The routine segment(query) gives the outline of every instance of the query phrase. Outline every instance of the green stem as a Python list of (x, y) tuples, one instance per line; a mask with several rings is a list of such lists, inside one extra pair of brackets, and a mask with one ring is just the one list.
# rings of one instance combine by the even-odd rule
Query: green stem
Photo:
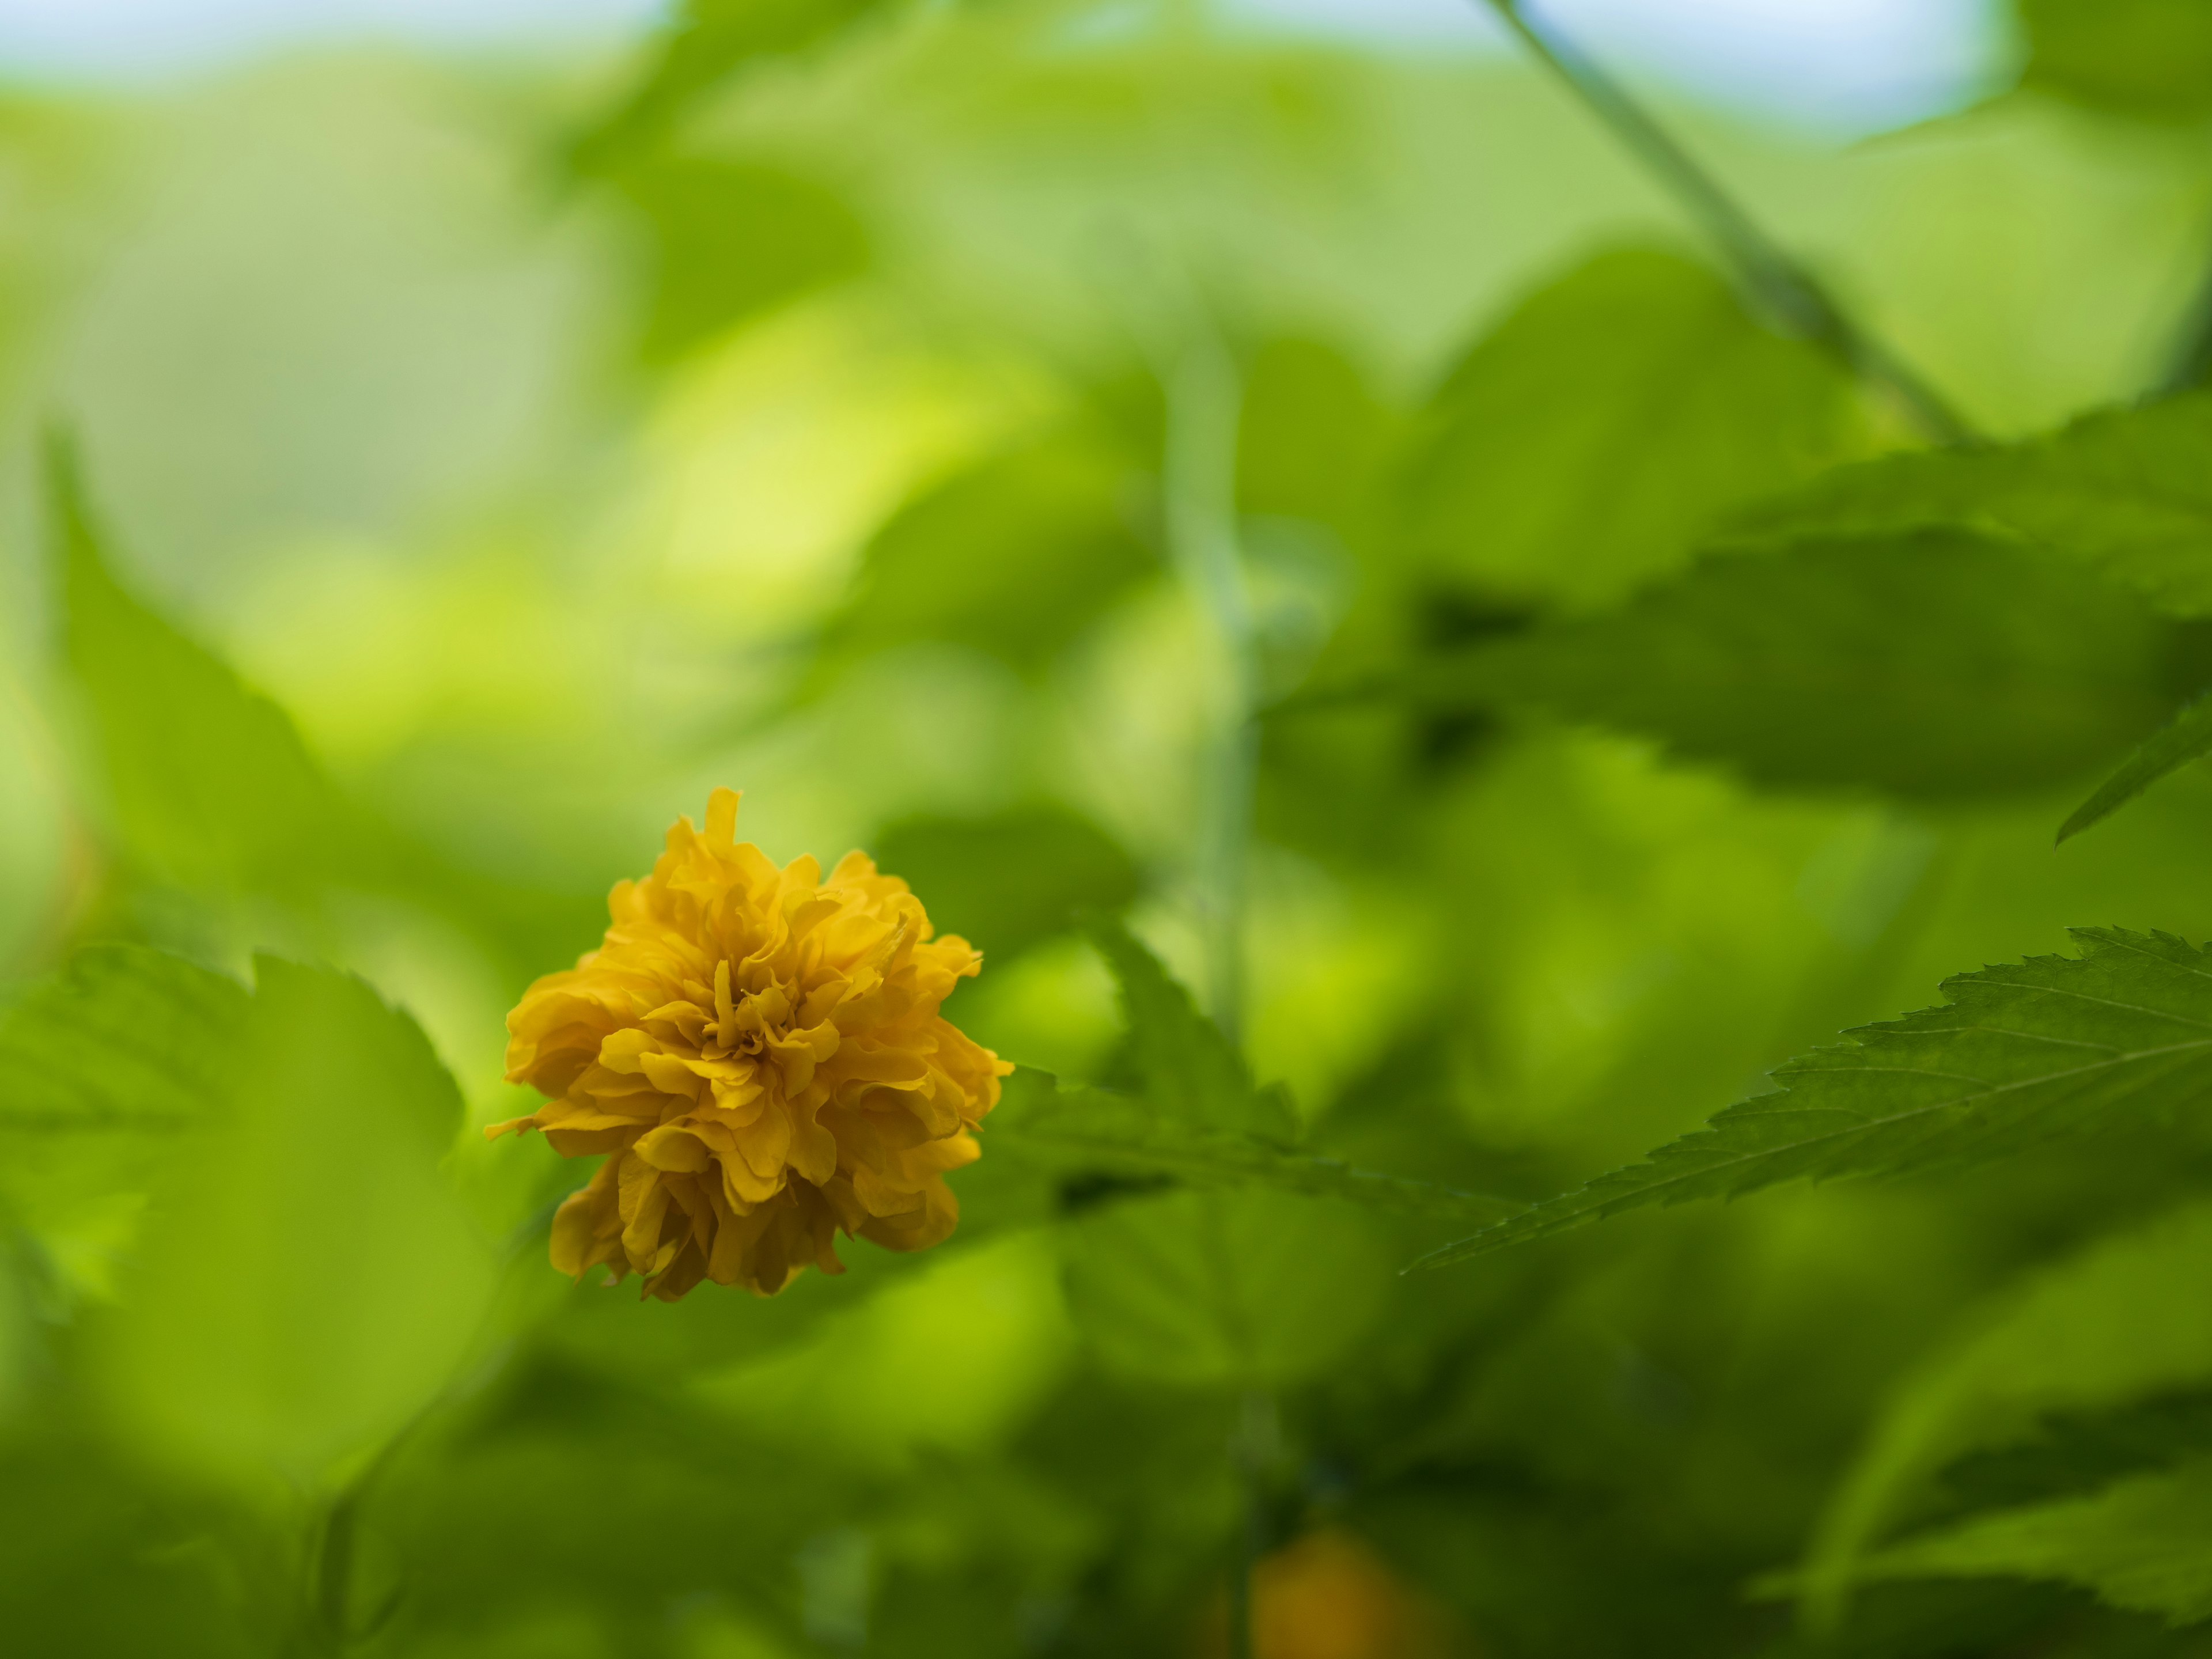
[(1222, 341), (1202, 317), (1192, 316), (1167, 377), (1167, 428), (1164, 472), (1168, 543), (1173, 560), (1206, 623), (1222, 701), (1206, 741), (1195, 863), (1206, 942), (1208, 1011), (1233, 1042), (1239, 1038), (1244, 998), (1243, 957), (1247, 860), (1257, 757), (1257, 729), (1253, 717), (1259, 682), (1251, 612), (1238, 549), (1235, 497), (1235, 461), (1241, 388), (1236, 367)]
[(1672, 192), (1736, 270), (1744, 285), (1776, 325), (1832, 351), (1864, 380), (1889, 397), (1928, 440), (1943, 445), (1973, 443), (1977, 434), (1940, 394), (1896, 352), (1850, 316), (1815, 275), (1775, 241), (1694, 158), (1619, 83), (1550, 26), (1539, 29), (1517, 0), (1486, 0), (1504, 23)]

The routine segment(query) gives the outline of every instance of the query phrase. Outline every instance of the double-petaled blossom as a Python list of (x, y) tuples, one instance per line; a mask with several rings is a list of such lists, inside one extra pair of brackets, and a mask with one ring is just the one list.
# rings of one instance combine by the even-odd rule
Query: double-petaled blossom
[(811, 857), (779, 868), (753, 845), (734, 841), (738, 794), (724, 788), (711, 796), (703, 832), (680, 818), (649, 877), (615, 886), (605, 939), (573, 969), (539, 979), (508, 1018), (507, 1076), (550, 1097), (540, 1110), (488, 1131), (540, 1129), (563, 1155), (610, 1154), (590, 1183), (562, 1203), (552, 1224), (552, 1262), (574, 1276), (600, 1264), (643, 1275), (647, 1293), (673, 1301), (704, 1278), (774, 1295), (809, 1262), (836, 1273), (838, 1231), (902, 1250), (927, 1248), (952, 1231), (958, 1206), (943, 1176), (980, 1155), (973, 1130), (997, 1102), (1005, 1065), (944, 1019), (939, 1007), (959, 979), (979, 971), (981, 956), (959, 937), (939, 938), (908, 886), (853, 852), (823, 880)]

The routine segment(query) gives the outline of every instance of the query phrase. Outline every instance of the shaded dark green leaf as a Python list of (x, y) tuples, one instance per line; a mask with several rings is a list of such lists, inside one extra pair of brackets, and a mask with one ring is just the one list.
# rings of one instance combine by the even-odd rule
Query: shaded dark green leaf
[(2097, 109), (2130, 116), (2168, 119), (2190, 119), (2212, 109), (2212, 9), (2197, 0), (2016, 0), (2027, 50), (2022, 83)]
[(2172, 721), (2146, 739), (2098, 789), (2063, 823), (2057, 836), (2061, 842), (2098, 823), (2166, 775), (2212, 750), (2212, 700), (2200, 698), (2180, 711)]
[(2053, 434), (2007, 445), (1898, 454), (1834, 471), (1798, 490), (1740, 515), (1731, 532), (1759, 541), (1784, 536), (1890, 535), (1932, 524), (1961, 525), (2019, 537), (2087, 562), (2178, 616), (2212, 616), (2212, 393), (2197, 392), (2085, 416)]
[[(987, 1125), (987, 1156), (1042, 1171), (1063, 1194), (1068, 1182), (1107, 1175), (1143, 1184), (1146, 1177), (1166, 1176), (1182, 1185), (1202, 1188), (1258, 1187), (1443, 1221), (1462, 1220), (1518, 1207), (1509, 1200), (1365, 1170), (1276, 1139), (1207, 1126), (1164, 1111), (1150, 1100), (1104, 1089), (1061, 1086), (1048, 1074), (1024, 1067), (1008, 1080), (1005, 1101)], [(965, 1199), (967, 1171), (955, 1180)]]
[(1763, 785), (1869, 787), (1905, 796), (1940, 799), (2039, 790), (2075, 778), (2124, 752), (2172, 708), (2175, 680), (2187, 678), (2192, 640), (2129, 593), (2078, 565), (1960, 529), (1929, 529), (1860, 539), (1809, 539), (1765, 550), (1709, 556), (1684, 575), (1639, 594), (1616, 611), (1506, 637), (1437, 665), (1426, 684), (1429, 697), (1445, 706), (1533, 703), (1568, 717), (1653, 737), (1682, 757), (1723, 762)]
[(1640, 1206), (1741, 1195), (1787, 1181), (1969, 1166), (2064, 1135), (2173, 1120), (2201, 1105), (2212, 1085), (2212, 956), (2171, 935), (2112, 929), (2077, 930), (2081, 956), (2036, 957), (1947, 980), (1947, 1004), (1847, 1034), (1851, 1041), (1797, 1058), (1772, 1074), (1778, 1088), (1725, 1109), (1705, 1128), (1659, 1148), (1646, 1162), (1620, 1170), (1424, 1258), (1419, 1266), (1444, 1266)]

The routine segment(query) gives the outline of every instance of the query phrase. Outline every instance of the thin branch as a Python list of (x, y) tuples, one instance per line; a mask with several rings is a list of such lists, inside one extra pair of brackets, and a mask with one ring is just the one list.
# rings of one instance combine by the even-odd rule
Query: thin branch
[(1831, 350), (1870, 384), (1889, 395), (1929, 441), (1946, 445), (1972, 443), (1978, 436), (1942, 397), (1890, 347), (1852, 318), (1817, 276), (1776, 242), (1692, 156), (1618, 82), (1549, 25), (1540, 30), (1517, 0), (1486, 0), (1504, 23), (1676, 197), (1736, 270), (1746, 287), (1778, 325)]

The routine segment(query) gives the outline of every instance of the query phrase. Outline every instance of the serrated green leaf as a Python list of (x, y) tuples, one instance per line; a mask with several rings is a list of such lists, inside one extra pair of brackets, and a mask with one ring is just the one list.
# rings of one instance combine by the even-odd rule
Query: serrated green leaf
[(2085, 561), (2179, 617), (2212, 617), (2212, 392), (2193, 392), (2142, 405), (2089, 414), (2053, 434), (2011, 444), (1897, 454), (1831, 471), (1800, 489), (1740, 514), (1727, 533), (1758, 542), (1784, 537), (1893, 535), (1933, 524), (1960, 525), (2018, 537)]
[(1887, 537), (1809, 540), (1711, 557), (1605, 615), (1555, 623), (1485, 644), (1426, 670), (1422, 696), (1445, 707), (1535, 704), (1560, 714), (1655, 738), (1680, 757), (1723, 763), (1757, 784), (1875, 789), (1913, 799), (1951, 799), (2039, 790), (2106, 764), (2161, 720), (2189, 668), (2187, 641), (2137, 598), (2077, 564), (1958, 528), (1923, 528)]
[(100, 768), (118, 836), (132, 862), (182, 885), (223, 890), (286, 890), (343, 869), (361, 876), (374, 854), (364, 828), (276, 704), (244, 684), (228, 666), (126, 592), (112, 575), (70, 452), (58, 440), (48, 455), (47, 495), (66, 607), (66, 659), (90, 707)]
[(2013, 1443), (2027, 1437), (2048, 1413), (2107, 1408), (2212, 1379), (2212, 1304), (2199, 1292), (2212, 1272), (2212, 1204), (2187, 1206), (2145, 1228), (2101, 1241), (2004, 1293), (1972, 1319), (1970, 1334), (1946, 1343), (1898, 1388), (1822, 1516), (1800, 1584), (1817, 1623), (1832, 1626), (1869, 1547), (1924, 1481), (1944, 1464), (1968, 1451)]
[(2160, 119), (2192, 119), (2212, 107), (2212, 9), (2197, 0), (2016, 0), (2027, 51), (2021, 79), (2027, 85), (2108, 112)]
[(1095, 1088), (1060, 1086), (1049, 1074), (1024, 1067), (1008, 1080), (1005, 1097), (986, 1127), (987, 1158), (1023, 1158), (1059, 1174), (1164, 1177), (1199, 1188), (1257, 1187), (1441, 1221), (1463, 1220), (1516, 1207), (1510, 1200), (1371, 1172), (1274, 1140), (1191, 1121), (1160, 1108), (1152, 1100)]
[(1286, 1143), (1296, 1135), (1296, 1121), (1278, 1098), (1256, 1090), (1246, 1062), (1214, 1023), (1200, 1012), (1188, 990), (1170, 976), (1157, 957), (1119, 922), (1102, 919), (1092, 921), (1087, 931), (1115, 977), (1127, 1029), (1126, 1060), (1147, 1107), (1160, 1117), (1176, 1124), (1269, 1135)]
[(2187, 1625), (2212, 1617), (2212, 1458), (2198, 1458), (2169, 1472), (2125, 1479), (2092, 1496), (1978, 1515), (1954, 1527), (1907, 1541), (1865, 1562), (1861, 1576), (1869, 1579), (1997, 1577), (2058, 1582), (2084, 1588), (2117, 1607), (2163, 1617), (2172, 1626)]
[(1675, 565), (1728, 509), (1805, 478), (1850, 453), (1852, 392), (1848, 374), (1811, 345), (1780, 337), (1753, 319), (1726, 283), (1702, 265), (1667, 252), (1631, 248), (1603, 253), (1533, 295), (1465, 356), (1425, 413), (1403, 484), (1403, 532), (1413, 556), (1436, 576), (1489, 592), (1550, 598), (1579, 609), (1609, 600)]
[(1660, 1147), (1645, 1162), (1618, 1170), (1423, 1258), (1416, 1266), (1441, 1267), (1641, 1206), (1740, 1195), (1788, 1181), (1970, 1166), (2062, 1135), (2167, 1120), (2200, 1105), (2212, 1085), (2212, 955), (2171, 935), (2105, 927), (2075, 931), (2082, 955), (2034, 957), (1945, 981), (1947, 1004), (1845, 1034), (1850, 1042), (1815, 1050), (1776, 1071), (1777, 1089), (1727, 1109), (1701, 1130)]
[(133, 1432), (168, 1455), (257, 1479), (274, 1473), (307, 1487), (327, 1477), (340, 1460), (374, 1449), (445, 1384), (475, 1334), (492, 1281), (492, 1256), (440, 1168), (463, 1116), (459, 1094), (417, 1025), (356, 978), (260, 957), (248, 1014), (225, 1057), (215, 1121), (167, 1169), (137, 1259), (99, 1344), (106, 1395)]
[(174, 1155), (180, 1137), (204, 1123), (222, 1094), (225, 1066), (247, 1012), (248, 993), (236, 981), (161, 951), (137, 946), (101, 945), (78, 951), (57, 975), (33, 987), (0, 1018), (0, 1190), (14, 1216), (33, 1229), (67, 1224), (88, 1205), (143, 1191), (162, 1158)]
[(2063, 823), (2056, 837), (2061, 843), (2105, 818), (2159, 780), (2184, 765), (2212, 752), (2212, 698), (2200, 697), (2180, 710), (2168, 724), (2146, 739), (2098, 789)]

